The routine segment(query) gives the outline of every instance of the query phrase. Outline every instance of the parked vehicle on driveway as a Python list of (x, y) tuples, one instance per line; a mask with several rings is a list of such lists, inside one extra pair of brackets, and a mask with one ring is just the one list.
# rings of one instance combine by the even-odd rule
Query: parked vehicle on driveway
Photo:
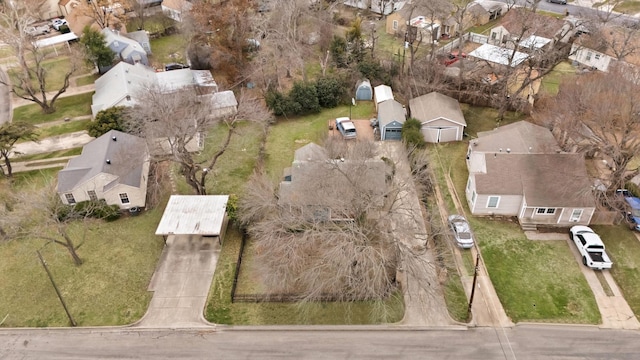
[(462, 248), (469, 248), (473, 247), (474, 242), (470, 226), (466, 219), (461, 215), (450, 215), (448, 218), (449, 225), (452, 231), (457, 245)]
[(616, 191), (616, 193), (623, 196), (625, 201), (628, 208), (625, 212), (625, 216), (627, 221), (635, 231), (640, 231), (640, 198), (633, 196), (628, 190), (624, 189), (620, 189)]
[(566, 5), (567, 3), (567, 1), (565, 0), (547, 0), (547, 2), (552, 3), (560, 4), (562, 5)]
[(336, 127), (338, 131), (342, 134), (343, 138), (348, 139), (355, 139), (357, 134), (356, 135), (356, 130), (355, 126), (349, 117), (340, 117), (336, 119)]
[(612, 263), (605, 250), (605, 246), (598, 234), (596, 234), (590, 227), (579, 225), (575, 225), (570, 230), (570, 237), (576, 245), (581, 255), (583, 264), (589, 268), (601, 270), (605, 269), (609, 269), (612, 267)]
[(26, 27), (25, 32), (31, 36), (36, 36), (43, 35), (49, 33), (50, 29), (48, 25), (42, 25), (38, 26), (30, 26)]
[(53, 19), (52, 22), (52, 26), (55, 30), (59, 31), (61, 26), (66, 25), (68, 25), (68, 23), (65, 19), (61, 19), (57, 18), (59, 19)]

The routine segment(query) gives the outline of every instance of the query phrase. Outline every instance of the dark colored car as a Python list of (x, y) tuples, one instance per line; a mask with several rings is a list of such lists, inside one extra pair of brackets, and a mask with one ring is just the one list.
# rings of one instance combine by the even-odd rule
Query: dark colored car
[(566, 5), (567, 3), (567, 1), (565, 0), (547, 0), (547, 2), (552, 3), (560, 4), (562, 5)]
[(187, 65), (182, 64), (178, 63), (171, 63), (165, 65), (165, 71), (169, 71), (173, 70), (189, 68), (189, 66)]

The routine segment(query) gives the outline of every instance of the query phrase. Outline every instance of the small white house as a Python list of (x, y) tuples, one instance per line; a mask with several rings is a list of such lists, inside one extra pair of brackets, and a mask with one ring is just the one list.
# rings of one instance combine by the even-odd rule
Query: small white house
[(108, 205), (117, 205), (122, 209), (140, 208), (146, 205), (146, 194), (149, 170), (149, 152), (145, 140), (141, 138), (115, 130), (112, 130), (84, 146), (81, 155), (70, 160), (66, 167), (58, 173), (58, 180), (57, 191), (63, 203), (71, 205), (84, 201), (104, 199)]

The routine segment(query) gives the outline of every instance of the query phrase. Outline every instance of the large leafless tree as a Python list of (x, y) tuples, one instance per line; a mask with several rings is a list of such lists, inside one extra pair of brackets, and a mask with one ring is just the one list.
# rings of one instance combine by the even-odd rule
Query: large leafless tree
[(17, 66), (9, 69), (9, 79), (5, 80), (0, 79), (0, 83), (9, 87), (10, 91), (18, 97), (38, 104), (44, 113), (51, 113), (55, 111), (55, 102), (58, 98), (69, 86), (69, 77), (78, 69), (80, 56), (76, 55), (69, 56), (66, 68), (59, 68), (55, 70), (63, 72), (61, 88), (51, 89), (48, 83), (51, 77), (45, 63), (48, 57), (46, 52), (36, 44), (35, 39), (27, 32), (27, 28), (40, 7), (42, 0), (28, 0), (20, 7), (17, 2), (9, 2), (0, 7), (0, 40), (7, 44), (17, 59)]
[[(178, 163), (188, 185), (192, 187), (196, 194), (206, 195), (206, 179), (214, 170), (219, 159), (226, 151), (231, 143), (233, 136), (237, 134), (237, 125), (243, 121), (251, 121), (265, 124), (271, 116), (262, 101), (244, 92), (240, 92), (237, 98), (237, 112), (219, 113), (215, 98), (210, 95), (198, 95), (195, 89), (184, 88), (179, 91), (170, 91), (161, 87), (151, 87), (140, 92), (137, 101), (138, 105), (132, 108), (128, 114), (127, 127), (133, 132), (146, 138), (156, 153), (161, 152), (168, 155), (172, 161)], [(205, 135), (214, 127), (224, 127), (225, 137), (211, 158), (203, 159), (199, 157), (199, 145), (203, 144)]]
[(303, 301), (315, 301), (331, 298), (343, 301), (352, 301), (365, 299), (380, 300), (397, 289), (396, 274), (401, 268), (421, 279), (425, 276), (424, 262), (420, 255), (425, 251), (424, 244), (418, 248), (410, 246), (408, 239), (415, 239), (417, 229), (402, 222), (403, 215), (420, 216), (420, 210), (407, 208), (405, 184), (395, 177), (395, 165), (390, 159), (381, 159), (372, 143), (364, 141), (348, 144), (341, 140), (328, 140), (325, 150), (310, 156), (309, 161), (294, 162), (294, 166), (305, 170), (292, 173), (292, 182), (298, 182), (291, 193), (280, 192), (266, 175), (255, 173), (249, 183), (239, 206), (240, 221), (247, 226), (255, 246), (257, 272), (261, 274), (265, 291), (271, 294), (289, 294)]
[(557, 96), (544, 99), (534, 114), (537, 121), (553, 129), (563, 150), (584, 152), (589, 156), (595, 155), (610, 162), (610, 171), (601, 172), (601, 182), (607, 186), (607, 193), (612, 194), (630, 179), (640, 173), (640, 167), (631, 168), (632, 159), (640, 154), (640, 86), (637, 78), (631, 78), (627, 72), (620, 68), (614, 68), (608, 73), (595, 72), (582, 75), (575, 81), (562, 82)]

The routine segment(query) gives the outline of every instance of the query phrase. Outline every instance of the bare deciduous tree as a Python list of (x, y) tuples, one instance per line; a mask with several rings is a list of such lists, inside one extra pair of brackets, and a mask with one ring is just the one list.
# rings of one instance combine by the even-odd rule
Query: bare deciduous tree
[[(114, 7), (111, 0), (93, 0), (91, 1), (84, 1), (73, 11), (77, 11), (81, 15), (91, 18), (100, 29), (109, 28), (121, 29), (126, 23), (126, 17), (124, 9), (121, 7)], [(132, 2), (137, 3), (135, 0)]]
[(576, 150), (591, 156), (595, 154), (611, 162), (610, 172), (603, 172), (602, 183), (606, 185), (610, 195), (640, 172), (640, 168), (630, 168), (632, 159), (640, 153), (640, 88), (634, 78), (630, 79), (622, 69), (615, 68), (608, 73), (597, 72), (583, 75), (575, 81), (563, 82), (556, 97), (544, 99), (534, 114), (536, 121), (547, 126), (554, 131), (561, 147), (566, 151)]
[[(213, 172), (218, 160), (227, 150), (236, 131), (237, 125), (242, 121), (252, 121), (265, 124), (271, 115), (261, 101), (243, 92), (239, 93), (237, 111), (218, 115), (219, 109), (212, 95), (197, 95), (195, 89), (184, 88), (176, 92), (157, 87), (152, 87), (140, 92), (138, 104), (130, 111), (127, 127), (133, 132), (147, 139), (153, 152), (163, 152), (169, 154), (171, 159), (179, 164), (187, 182), (197, 194), (206, 195), (206, 176)], [(225, 128), (227, 135), (214, 154), (210, 159), (199, 159), (197, 153), (199, 149), (199, 143), (204, 141), (203, 137), (213, 126), (220, 126)]]
[(54, 103), (57, 99), (69, 86), (69, 79), (78, 67), (80, 56), (76, 55), (70, 56), (67, 69), (57, 71), (64, 71), (61, 87), (54, 92), (53, 96), (49, 99), (47, 83), (50, 77), (44, 63), (47, 54), (41, 48), (37, 47), (33, 37), (27, 33), (27, 28), (35, 15), (42, 4), (42, 0), (28, 0), (24, 7), (10, 2), (0, 8), (0, 39), (8, 45), (17, 58), (18, 67), (8, 70), (10, 80), (0, 80), (0, 84), (8, 86), (11, 92), (21, 98), (38, 104), (44, 113), (51, 113), (55, 111)]
[(380, 300), (397, 289), (396, 274), (402, 266), (405, 272), (414, 272), (419, 279), (424, 278), (425, 263), (419, 255), (426, 249), (412, 247), (407, 240), (415, 238), (417, 230), (403, 222), (404, 215), (421, 216), (418, 209), (409, 209), (403, 197), (407, 195), (395, 177), (395, 164), (390, 160), (374, 156), (376, 149), (373, 143), (362, 141), (351, 144), (329, 139), (324, 149), (317, 146), (309, 146), (302, 158), (294, 160), (291, 183), (283, 182), (278, 191), (264, 174), (254, 174), (239, 205), (240, 221), (246, 225), (255, 245), (257, 270), (263, 277), (264, 288), (271, 294), (289, 293), (303, 301), (315, 301), (331, 298), (343, 301), (352, 301), (365, 299)]

